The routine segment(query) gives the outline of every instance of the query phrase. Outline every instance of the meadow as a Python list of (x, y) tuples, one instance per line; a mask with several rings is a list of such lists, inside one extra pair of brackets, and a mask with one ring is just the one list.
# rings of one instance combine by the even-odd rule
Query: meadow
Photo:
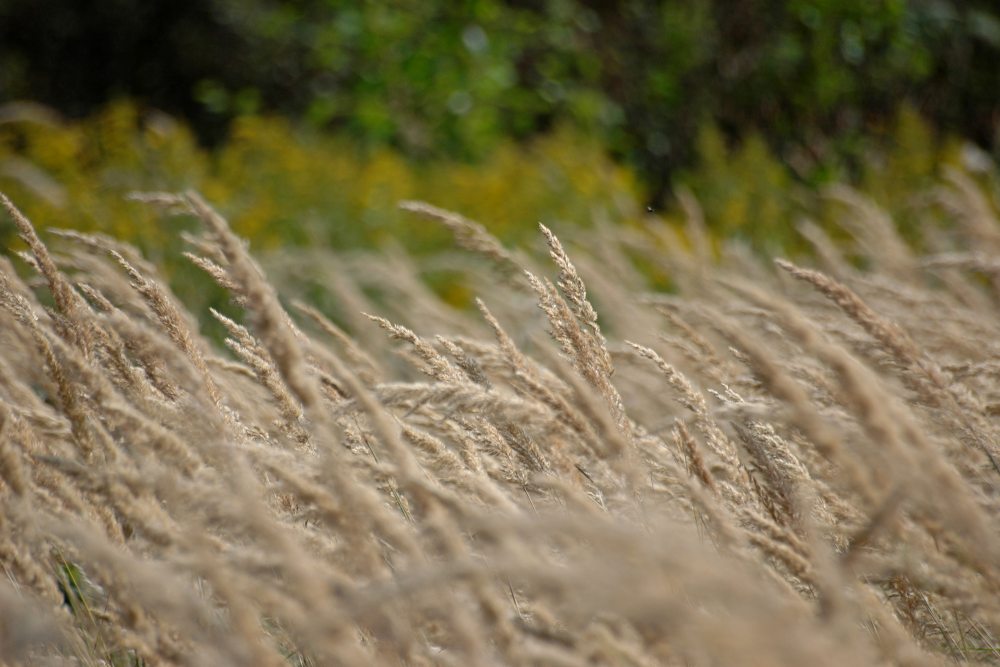
[[(127, 243), (98, 233), (61, 231), (21, 214), (21, 201), (2, 200), (25, 245), (0, 265), (0, 663), (28, 665), (930, 665), (1000, 663), (1000, 319), (1000, 225), (990, 193), (968, 175), (953, 168), (923, 197), (948, 223), (923, 230), (919, 252), (874, 202), (842, 185), (829, 191), (845, 212), (836, 242), (825, 227), (805, 222), (798, 229), (809, 260), (770, 258), (710, 234), (695, 198), (685, 198), (686, 221), (678, 227), (651, 216), (631, 226), (600, 224), (556, 234), (540, 225), (534, 251), (505, 246), (476, 221), (423, 202), (398, 204), (411, 225), (447, 229), (455, 249), (414, 259), (400, 249), (272, 248), (257, 258), (208, 200), (195, 193), (135, 192), (160, 227), (184, 240), (186, 258), (228, 293), (228, 308), (193, 312), (172, 293), (160, 268)], [(444, 267), (475, 297), (473, 308), (458, 307), (427, 286), (422, 273)], [(202, 334), (210, 319), (227, 331), (223, 347)], [(198, 224), (181, 232), (176, 216)]]

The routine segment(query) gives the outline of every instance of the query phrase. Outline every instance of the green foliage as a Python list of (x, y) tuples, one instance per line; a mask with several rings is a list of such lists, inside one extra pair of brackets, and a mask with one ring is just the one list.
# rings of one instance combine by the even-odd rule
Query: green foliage
[[(138, 244), (151, 258), (166, 265), (175, 283), (193, 290), (200, 280), (167, 258), (178, 256), (177, 226), (189, 224), (182, 219), (166, 224), (147, 207), (125, 199), (130, 191), (199, 189), (229, 217), (235, 229), (259, 250), (300, 244), (359, 249), (399, 239), (412, 251), (428, 252), (448, 241), (443, 231), (396, 209), (400, 199), (423, 199), (479, 220), (503, 240), (517, 244), (533, 237), (538, 221), (553, 226), (636, 220), (645, 196), (633, 172), (611, 161), (596, 139), (565, 126), (527, 143), (502, 143), (479, 162), (413, 159), (384, 147), (365, 147), (342, 136), (295, 126), (278, 117), (244, 116), (235, 121), (230, 140), (211, 153), (199, 148), (189, 128), (159, 113), (140, 113), (134, 105), (120, 101), (83, 123), (61, 123), (37, 108), (21, 108), (0, 126), (0, 188), (14, 197), (34, 220), (58, 220), (62, 226), (109, 233)], [(941, 174), (941, 167), (959, 163), (958, 143), (938, 136), (915, 110), (903, 106), (892, 123), (858, 149), (865, 157), (857, 164), (833, 164), (813, 182), (803, 181), (794, 159), (780, 159), (758, 133), (733, 143), (714, 125), (705, 123), (697, 134), (697, 165), (677, 176), (676, 184), (694, 193), (716, 238), (740, 237), (766, 253), (796, 252), (805, 248), (794, 230), (799, 218), (810, 217), (832, 230), (845, 210), (822, 196), (823, 185), (857, 172), (856, 186), (894, 216), (905, 236), (918, 241), (917, 227), (929, 207), (912, 205)], [(14, 227), (4, 221), (0, 234), (9, 241)], [(663, 214), (674, 220), (679, 215), (669, 207)]]
[[(274, 54), (310, 92), (295, 95), (295, 110), (317, 126), (335, 125), (368, 144), (393, 145), (412, 155), (442, 155), (480, 158), (509, 137), (523, 137), (549, 125), (554, 118), (571, 118), (609, 127), (614, 111), (599, 90), (601, 64), (590, 46), (590, 37), (601, 25), (595, 13), (567, 0), (549, 1), (536, 10), (492, 0), (469, 3), (417, 2), (396, 3), (327, 1), (306, 3), (280, 3), (215, 0), (223, 17), (257, 54)], [(227, 82), (208, 79), (197, 90), (203, 104), (220, 114), (239, 114), (240, 93), (229, 89)]]
[(703, 207), (707, 224), (722, 237), (740, 237), (753, 243), (762, 249), (774, 253), (790, 246), (794, 232), (791, 224), (796, 214), (801, 214), (801, 204), (796, 205), (795, 186), (787, 168), (775, 158), (759, 135), (752, 135), (740, 145), (734, 148), (728, 147), (721, 133), (713, 126), (705, 126), (698, 135), (699, 167), (682, 177), (682, 182), (691, 189)]
[(960, 145), (956, 140), (938, 136), (912, 107), (902, 106), (893, 120), (856, 149), (862, 157), (859, 167), (842, 162), (829, 164), (825, 174), (809, 183), (771, 151), (760, 135), (752, 134), (741, 142), (729, 144), (715, 125), (704, 125), (698, 135), (698, 166), (679, 175), (676, 182), (690, 189), (702, 206), (707, 224), (721, 238), (737, 237), (749, 242), (757, 249), (770, 255), (801, 251), (806, 248), (794, 228), (801, 218), (812, 218), (837, 236), (840, 216), (852, 214), (843, 205), (824, 197), (825, 185), (846, 181), (851, 173), (861, 173), (854, 181), (858, 190), (891, 215), (903, 236), (912, 242), (919, 242), (919, 225), (933, 216), (933, 208), (926, 205), (926, 193), (940, 179), (943, 169), (960, 165)]
[(57, 549), (52, 554), (58, 588), (63, 596), (64, 603), (73, 617), (82, 638), (87, 637), (85, 650), (96, 662), (114, 667), (143, 667), (147, 664), (134, 649), (115, 646), (114, 633), (109, 631), (107, 616), (104, 608), (108, 601), (108, 595), (101, 586), (93, 582), (81, 566), (65, 558)]
[[(871, 122), (890, 122), (899, 99), (917, 88), (934, 90), (922, 100), (957, 97), (960, 87), (940, 67), (945, 52), (959, 65), (958, 40), (970, 41), (962, 65), (977, 72), (995, 71), (983, 58), (1000, 50), (988, 27), (998, 22), (994, 7), (960, 7), (948, 2), (928, 3), (810, 0), (729, 2), (631, 0), (606, 6), (573, 0), (551, 0), (533, 5), (487, 0), (469, 3), (288, 2), (274, 3), (217, 0), (235, 29), (261, 52), (281, 54), (313, 93), (301, 102), (306, 117), (315, 123), (343, 128), (366, 143), (395, 145), (409, 154), (482, 157), (508, 138), (539, 132), (560, 119), (597, 136), (616, 153), (627, 157), (658, 190), (678, 166), (689, 165), (698, 153), (692, 139), (704, 123), (716, 124), (730, 136), (785, 149), (804, 145), (812, 152), (809, 170), (821, 170), (851, 152)], [(993, 130), (970, 118), (958, 122), (983, 139)], [(957, 121), (952, 111), (925, 104), (925, 111), (938, 118)], [(239, 113), (232, 104), (220, 112)], [(832, 138), (821, 146), (815, 136)]]
[(994, 0), (744, 0), (625, 0), (613, 4), (579, 0), (492, 0), (400, 2), (329, 0), (142, 0), (100, 0), (84, 4), (62, 0), (12, 0), (0, 6), (0, 90), (11, 96), (36, 99), (73, 113), (90, 110), (123, 93), (191, 120), (201, 138), (220, 143), (235, 117), (276, 113), (348, 136), (367, 151), (390, 147), (412, 158), (483, 159), (510, 143), (567, 126), (596, 139), (639, 171), (655, 199), (666, 192), (678, 171), (695, 164), (699, 128), (713, 124), (731, 141), (763, 142), (784, 158), (795, 152), (799, 176), (812, 180), (864, 158), (862, 140), (874, 128), (891, 123), (900, 100), (913, 102), (938, 127), (995, 147), (1000, 79), (1000, 13)]
[[(435, 226), (425, 225), (396, 209), (400, 199), (425, 199), (483, 221), (496, 235), (513, 242), (535, 232), (536, 224), (586, 224), (595, 219), (617, 221), (636, 216), (642, 194), (633, 173), (611, 161), (597, 142), (565, 127), (525, 144), (504, 143), (479, 162), (413, 160), (385, 147), (365, 147), (339, 136), (293, 127), (285, 118), (248, 116), (237, 119), (228, 142), (211, 153), (199, 148), (187, 127), (158, 113), (140, 114), (134, 105), (120, 101), (88, 120), (76, 123), (57, 122), (36, 109), (22, 109), (15, 121), (0, 123), (0, 188), (18, 201), (32, 219), (58, 221), (61, 226), (108, 233), (135, 243), (174, 274), (176, 265), (166, 258), (178, 256), (176, 221), (166, 225), (150, 208), (125, 199), (128, 192), (199, 189), (229, 217), (235, 229), (258, 249), (313, 244), (342, 248), (368, 247), (396, 238), (417, 252), (439, 247), (447, 237)], [(0, 234), (8, 242), (14, 232), (10, 221), (3, 221)]]
[(78, 565), (68, 561), (63, 561), (59, 566), (58, 586), (64, 597), (64, 601), (66, 605), (74, 615), (87, 614), (89, 605), (88, 598), (92, 596), (85, 591), (85, 584), (86, 576)]

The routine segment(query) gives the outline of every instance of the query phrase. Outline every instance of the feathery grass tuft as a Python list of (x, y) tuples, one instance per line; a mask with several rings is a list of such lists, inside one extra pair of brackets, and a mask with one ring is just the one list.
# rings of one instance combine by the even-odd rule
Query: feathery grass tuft
[[(921, 259), (896, 236), (889, 218), (846, 188), (829, 196), (858, 214), (855, 248), (836, 248), (814, 225), (802, 224), (826, 272), (777, 261), (778, 269), (730, 247), (715, 265), (696, 202), (685, 193), (694, 252), (656, 245), (673, 237), (666, 229), (594, 230), (562, 240), (542, 226), (548, 260), (506, 249), (478, 223), (421, 202), (403, 202), (400, 207), (446, 225), (477, 261), (458, 265), (478, 291), (478, 313), (453, 309), (416, 281), (421, 267), (398, 252), (361, 255), (322, 250), (254, 259), (217, 211), (196, 193), (136, 195), (137, 202), (195, 214), (205, 234), (188, 236), (189, 259), (229, 292), (240, 316), (188, 312), (136, 250), (108, 238), (56, 232), (52, 249), (9, 199), (0, 200), (28, 244), (24, 270), (0, 261), (0, 650), (3, 664), (161, 665), (583, 665), (879, 665), (1000, 664), (1000, 470), (997, 466), (1000, 352), (994, 265), (1000, 230), (990, 202), (969, 179), (951, 173), (935, 196), (956, 221), (944, 250)], [(304, 302), (294, 279), (328, 286), (334, 313)], [(654, 294), (635, 266), (636, 259), (681, 287), (677, 295)], [(214, 347), (197, 329), (210, 316), (228, 332), (224, 348)], [(889, 253), (861, 271), (843, 258), (882, 249)]]

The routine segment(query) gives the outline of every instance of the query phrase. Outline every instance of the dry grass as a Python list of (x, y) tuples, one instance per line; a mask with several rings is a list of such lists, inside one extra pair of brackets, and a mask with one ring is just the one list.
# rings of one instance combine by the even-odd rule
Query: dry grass
[[(195, 194), (146, 197), (201, 220), (204, 233), (189, 238), (191, 259), (230, 292), (244, 322), (213, 312), (228, 334), (226, 353), (205, 341), (196, 322), (138, 253), (107, 238), (61, 233), (51, 249), (10, 202), (2, 200), (28, 244), (26, 280), (3, 259), (0, 276), (0, 651), (2, 664), (190, 665), (920, 665), (1000, 661), (1000, 328), (996, 266), (1000, 228), (981, 192), (954, 173), (937, 198), (956, 223), (932, 257), (914, 257), (879, 210), (845, 189), (832, 194), (851, 208), (860, 250), (872, 249), (866, 273), (853, 268), (814, 225), (802, 227), (823, 262), (823, 273), (781, 261), (773, 268), (732, 247), (716, 268), (693, 200), (690, 255), (669, 228), (581, 233), (569, 249), (542, 227), (552, 266), (504, 248), (475, 222), (418, 202), (403, 207), (446, 226), (471, 254), (442, 259), (465, 273), (480, 297), (478, 313), (456, 311), (438, 300), (420, 281), (420, 268), (398, 253), (357, 256), (314, 250), (267, 259), (271, 280), (213, 208)], [(334, 319), (298, 301), (290, 314), (279, 296), (308, 281), (326, 286), (341, 306)], [(632, 263), (639, 255), (674, 278), (679, 295), (651, 294)]]

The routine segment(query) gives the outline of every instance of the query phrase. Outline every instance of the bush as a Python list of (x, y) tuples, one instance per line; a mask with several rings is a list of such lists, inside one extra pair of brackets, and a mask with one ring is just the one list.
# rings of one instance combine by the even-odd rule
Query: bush
[[(134, 243), (163, 266), (170, 281), (184, 296), (222, 298), (205, 286), (186, 261), (178, 262), (178, 231), (191, 228), (192, 220), (182, 220), (166, 228), (146, 208), (125, 198), (128, 192), (195, 189), (214, 199), (254, 249), (266, 252), (295, 245), (360, 250), (400, 241), (411, 253), (426, 254), (447, 245), (446, 234), (398, 210), (396, 202), (406, 199), (426, 200), (476, 219), (504, 241), (521, 246), (533, 240), (538, 221), (558, 230), (606, 224), (635, 226), (648, 214), (639, 203), (647, 197), (633, 172), (610, 159), (597, 140), (565, 126), (527, 143), (505, 143), (478, 162), (414, 159), (383, 147), (365, 147), (338, 135), (297, 126), (279, 117), (244, 116), (235, 121), (230, 140), (212, 152), (199, 147), (188, 127), (158, 112), (140, 110), (131, 103), (119, 102), (83, 122), (65, 122), (41, 107), (7, 106), (0, 124), (0, 188), (25, 199), (27, 214), (72, 229), (105, 232)], [(856, 164), (832, 164), (823, 176), (807, 182), (795, 154), (782, 161), (759, 135), (734, 144), (714, 125), (701, 126), (696, 166), (677, 174), (676, 184), (699, 202), (713, 245), (736, 237), (763, 253), (804, 253), (812, 248), (796, 230), (806, 218), (837, 240), (848, 240), (856, 202), (846, 202), (826, 191), (829, 183), (853, 183), (866, 198), (890, 212), (908, 242), (921, 243), (924, 231), (943, 224), (943, 218), (925, 204), (926, 193), (946, 169), (972, 161), (985, 187), (996, 190), (988, 157), (952, 138), (936, 134), (914, 110), (904, 107), (893, 122), (858, 149), (865, 157)], [(652, 212), (680, 229), (688, 215), (676, 201)], [(435, 286), (463, 299), (447, 271), (436, 278)], [(10, 240), (13, 230), (9, 223), (0, 223), (0, 237)]]
[[(9, 107), (8, 121), (0, 124), (0, 183), (4, 189), (25, 199), (27, 214), (78, 229), (106, 232), (133, 242), (148, 252), (169, 254), (174, 232), (152, 222), (142, 207), (124, 198), (131, 191), (198, 189), (212, 197), (231, 218), (236, 229), (259, 248), (311, 243), (361, 249), (401, 234), (402, 215), (395, 206), (402, 199), (428, 199), (482, 219), (501, 239), (518, 240), (536, 224), (589, 224), (596, 219), (616, 221), (636, 217), (642, 194), (633, 173), (611, 161), (597, 142), (565, 128), (526, 144), (503, 144), (477, 165), (451, 161), (414, 161), (384, 147), (365, 148), (343, 138), (295, 127), (281, 117), (245, 116), (235, 122), (230, 140), (212, 153), (198, 147), (187, 127), (157, 112), (140, 113), (134, 105), (120, 101), (84, 122), (61, 122), (36, 107)], [(410, 228), (403, 235), (412, 250), (430, 249), (444, 241), (439, 232)], [(4, 237), (9, 238), (13, 228), (6, 222)]]
[(276, 113), (349, 135), (366, 148), (389, 147), (415, 158), (482, 159), (502, 145), (567, 125), (597, 139), (641, 174), (655, 199), (667, 193), (678, 170), (693, 165), (699, 126), (716, 124), (731, 142), (756, 134), (779, 155), (798, 153), (801, 170), (821, 173), (843, 158), (858, 160), (857, 142), (876, 126), (890, 123), (900, 101), (909, 101), (940, 129), (965, 136), (990, 149), (996, 148), (1000, 49), (1000, 18), (995, 1), (745, 0), (736, 7), (729, 0), (628, 0), (611, 4), (577, 0), (388, 3), (335, 0), (172, 0), (102, 0), (85, 4), (68, 0), (9, 0), (0, 7), (0, 90), (9, 98), (37, 99), (77, 115), (93, 111), (123, 93), (191, 121), (205, 141), (222, 142), (230, 120), (245, 114)]

